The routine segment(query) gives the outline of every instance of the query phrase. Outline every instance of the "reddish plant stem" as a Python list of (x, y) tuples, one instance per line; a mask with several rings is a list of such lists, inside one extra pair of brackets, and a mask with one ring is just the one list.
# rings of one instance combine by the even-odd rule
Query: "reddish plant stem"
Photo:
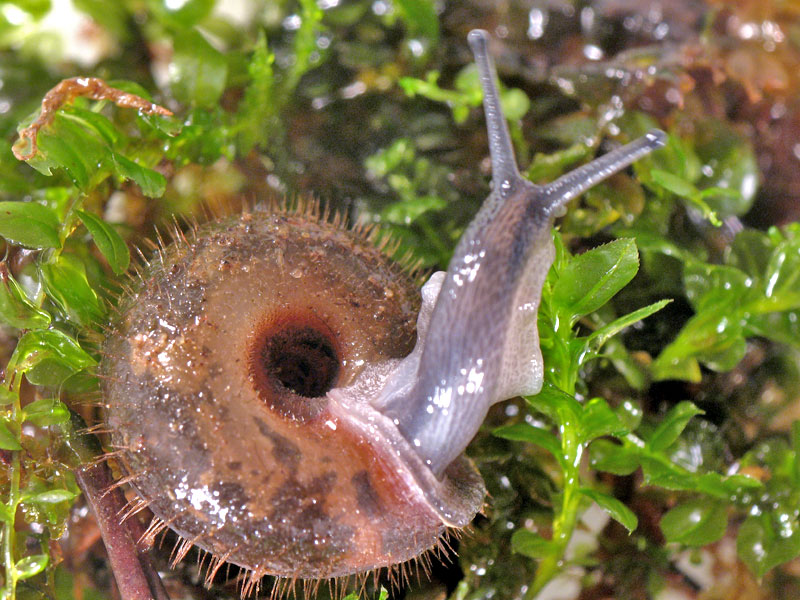
[[(120, 522), (127, 502), (119, 487), (112, 488), (114, 483), (110, 470), (104, 461), (96, 462), (102, 452), (99, 444), (92, 434), (83, 433), (72, 436), (69, 445), (85, 463), (74, 470), (77, 482), (84, 493), (96, 517), (99, 529), (107, 551), (110, 563), (122, 600), (169, 600), (169, 596), (150, 558), (148, 549), (139, 544), (145, 529), (135, 516)], [(76, 421), (79, 417), (73, 413), (73, 425), (75, 432), (85, 428), (85, 424), (79, 426)]]

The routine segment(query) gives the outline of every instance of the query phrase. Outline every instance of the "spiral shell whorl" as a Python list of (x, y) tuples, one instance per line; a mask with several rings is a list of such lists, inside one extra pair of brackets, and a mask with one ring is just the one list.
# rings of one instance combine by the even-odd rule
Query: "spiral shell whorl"
[(266, 573), (295, 578), (335, 577), (410, 560), (434, 545), (447, 527), (425, 499), (413, 477), (398, 462), (399, 451), (378, 447), (371, 415), (354, 424), (324, 395), (329, 389), (349, 386), (370, 365), (392, 364), (413, 349), (420, 293), (412, 278), (360, 235), (311, 214), (259, 210), (200, 228), (193, 241), (172, 244), (145, 271), (138, 291), (123, 305), (113, 334), (106, 339), (102, 369), (107, 407), (106, 420), (132, 484), (153, 512), (186, 540), (259, 576)]

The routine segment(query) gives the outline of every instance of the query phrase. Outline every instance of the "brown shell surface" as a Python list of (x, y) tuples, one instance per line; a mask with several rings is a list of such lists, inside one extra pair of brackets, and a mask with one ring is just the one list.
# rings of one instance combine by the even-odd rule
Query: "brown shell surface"
[(329, 387), (347, 387), (368, 364), (404, 357), (413, 347), (420, 292), (410, 277), (358, 234), (314, 217), (258, 211), (201, 228), (193, 241), (172, 244), (147, 269), (137, 291), (121, 309), (114, 331), (105, 342), (103, 363), (106, 421), (133, 486), (156, 516), (189, 541), (220, 558), (262, 574), (301, 578), (338, 577), (408, 560), (433, 547), (446, 528), (408, 473), (398, 466), (397, 452), (383, 447), (329, 405), (327, 396), (303, 397), (282, 385), (264, 366), (264, 343), (284, 332), (310, 332), (311, 356), (335, 354)]

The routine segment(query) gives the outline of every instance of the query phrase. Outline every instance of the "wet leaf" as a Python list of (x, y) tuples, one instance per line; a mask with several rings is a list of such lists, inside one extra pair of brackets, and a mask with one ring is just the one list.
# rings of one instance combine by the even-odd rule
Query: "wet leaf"
[(406, 138), (399, 138), (390, 145), (373, 154), (365, 159), (364, 163), (371, 177), (382, 178), (397, 170), (403, 165), (412, 164), (416, 155), (413, 142)]
[(711, 472), (699, 474), (688, 471), (670, 462), (668, 458), (662, 454), (652, 453), (641, 453), (640, 460), (645, 484), (675, 491), (688, 491), (702, 493), (721, 500), (728, 500), (731, 496), (731, 487), (723, 476), (717, 473)]
[(501, 93), (501, 104), (505, 117), (510, 122), (520, 121), (530, 109), (531, 103), (527, 95), (521, 90), (516, 88), (508, 89)]
[(300, 18), (300, 25), (295, 34), (292, 46), (292, 51), (294, 55), (294, 60), (287, 70), (284, 78), (280, 83), (280, 90), (276, 97), (279, 102), (278, 107), (275, 111), (276, 115), (289, 99), (296, 89), (301, 77), (310, 69), (312, 65), (321, 60), (321, 56), (324, 52), (317, 43), (319, 34), (323, 32), (322, 20), (324, 13), (316, 0), (299, 0), (300, 8), (299, 14)]
[(563, 462), (562, 450), (560, 441), (550, 432), (538, 427), (535, 427), (527, 423), (517, 423), (510, 425), (501, 427), (494, 430), (493, 434), (504, 439), (515, 441), (532, 443), (543, 448), (552, 454), (559, 462)]
[(738, 268), (757, 281), (763, 281), (774, 247), (768, 236), (758, 230), (746, 229), (737, 234), (731, 245), (728, 263)]
[(209, 15), (215, 4), (215, 0), (187, 0), (179, 2), (171, 2), (168, 0), (152, 0), (148, 3), (154, 14), (161, 20), (168, 25), (182, 29), (187, 29), (197, 24), (202, 20)]
[(19, 437), (13, 433), (8, 420), (3, 417), (0, 417), (0, 449), (16, 451), (23, 449), (20, 444)]
[(12, 523), (14, 519), (10, 509), (7, 505), (0, 503), (0, 522), (8, 523)]
[(552, 553), (555, 549), (553, 543), (536, 533), (523, 529), (519, 529), (512, 534), (511, 542), (513, 550), (528, 557), (538, 559), (544, 558)]
[(23, 335), (18, 342), (8, 368), (14, 368), (21, 372), (28, 372), (45, 361), (55, 363), (69, 373), (74, 373), (96, 364), (95, 360), (85, 352), (75, 340), (62, 332), (54, 329), (30, 331)]
[(124, 180), (132, 180), (140, 187), (143, 194), (148, 197), (157, 198), (162, 196), (166, 188), (166, 179), (162, 174), (154, 170), (140, 165), (120, 154), (114, 152), (113, 159), (116, 173)]
[(49, 556), (45, 554), (39, 554), (26, 557), (18, 561), (15, 566), (15, 570), (17, 574), (17, 580), (23, 580), (28, 579), (42, 572), (47, 566), (49, 562)]
[(16, 202), (6, 201), (0, 203), (0, 235), (13, 243), (33, 248), (58, 248), (61, 244), (59, 236), (60, 223), (56, 214), (49, 208), (33, 202)]
[(738, 314), (732, 313), (710, 306), (709, 309), (693, 316), (680, 331), (677, 338), (662, 351), (652, 365), (652, 371), (655, 379), (683, 379), (696, 382), (700, 381), (701, 376), (697, 360), (702, 360), (709, 368), (720, 371), (730, 370), (741, 360), (746, 350), (742, 320)]
[(609, 361), (632, 389), (638, 391), (644, 391), (649, 385), (649, 376), (645, 369), (645, 365), (630, 352), (629, 352), (620, 338), (611, 338), (604, 345), (602, 355), (603, 359)]
[(633, 239), (619, 239), (602, 246), (595, 248), (573, 258), (564, 270), (560, 272), (552, 294), (554, 303), (558, 306), (558, 310), (573, 322), (581, 316), (591, 313), (605, 304), (631, 280), (638, 270), (638, 252)]
[[(681, 182), (678, 188), (685, 188), (685, 181), (694, 186), (701, 174), (702, 163), (690, 142), (671, 132), (669, 136), (665, 147), (635, 163), (633, 166), (638, 178), (651, 188), (656, 189), (665, 187), (654, 182), (653, 172), (658, 171), (669, 174)], [(648, 130), (658, 125), (653, 121), (645, 118), (644, 128), (639, 130), (639, 135), (643, 134)]]
[(174, 39), (174, 52), (169, 71), (173, 95), (180, 101), (200, 107), (209, 107), (217, 103), (224, 89), (227, 78), (228, 67), (224, 56), (209, 44), (201, 34), (194, 30), (179, 32)]
[(62, 118), (74, 121), (82, 126), (86, 129), (94, 132), (110, 147), (117, 145), (123, 138), (122, 134), (110, 120), (100, 113), (73, 105), (64, 108), (61, 114)]
[(640, 321), (657, 312), (671, 302), (669, 298), (648, 305), (616, 319), (610, 323), (594, 331), (587, 339), (587, 347), (596, 352), (612, 337), (619, 333), (628, 327)]
[(700, 123), (698, 136), (697, 153), (703, 163), (711, 168), (709, 174), (702, 174), (697, 183), (699, 188), (723, 188), (736, 193), (707, 198), (709, 205), (723, 217), (731, 215), (742, 215), (750, 209), (759, 185), (759, 170), (754, 151), (749, 141), (737, 132), (727, 123), (718, 120), (708, 119)]
[(739, 494), (745, 491), (763, 488), (764, 484), (756, 478), (745, 474), (738, 473), (724, 477), (724, 479), (726, 485), (731, 492), (731, 495)]
[(38, 137), (38, 153), (27, 162), (34, 168), (46, 175), (53, 175), (53, 169), (63, 169), (74, 185), (82, 191), (87, 191), (95, 182), (99, 182), (109, 174), (110, 148), (94, 128), (83, 127), (81, 123), (59, 111), (55, 116), (51, 124), (40, 131)]
[(643, 411), (639, 403), (633, 400), (629, 399), (624, 401), (617, 407), (616, 411), (619, 418), (625, 425), (628, 431), (633, 431), (637, 429), (641, 422), (643, 415)]
[(660, 185), (669, 191), (679, 196), (689, 198), (697, 193), (696, 187), (689, 181), (671, 173), (660, 169), (652, 169), (651, 174), (654, 182)]
[(800, 487), (800, 421), (794, 421), (792, 424), (791, 433), (792, 445), (794, 452), (793, 469), (792, 471), (793, 481), (796, 487)]
[(752, 315), (748, 318), (744, 333), (749, 336), (761, 336), (768, 339), (791, 346), (800, 347), (800, 311), (787, 311), (782, 312)]
[(615, 520), (624, 526), (630, 535), (638, 526), (638, 519), (634, 513), (619, 500), (610, 495), (587, 488), (581, 488), (580, 492), (595, 502)]
[(774, 526), (770, 512), (761, 514), (749, 516), (740, 527), (737, 539), (737, 552), (740, 557), (757, 577), (762, 577), (772, 568), (789, 561), (800, 555), (800, 534), (796, 531), (787, 537), (781, 536)]
[(737, 306), (744, 305), (749, 299), (755, 297), (754, 282), (744, 272), (734, 267), (695, 262), (684, 265), (684, 283), (687, 297), (697, 312), (708, 309), (713, 310), (726, 310), (731, 313)]
[(84, 265), (75, 255), (61, 254), (55, 262), (43, 264), (40, 268), (47, 293), (71, 321), (84, 326), (100, 322), (105, 314), (97, 295), (88, 282)]
[(628, 475), (634, 472), (639, 466), (639, 458), (636, 451), (611, 441), (603, 439), (593, 441), (589, 448), (591, 465), (595, 469), (619, 475)]
[(108, 224), (94, 214), (78, 210), (77, 213), (84, 225), (92, 236), (98, 248), (108, 261), (114, 273), (119, 275), (127, 270), (130, 262), (130, 254), (127, 245), (120, 235)]
[(0, 386), (0, 406), (6, 406), (15, 402), (16, 398), (16, 394), (4, 386)]
[(617, 415), (603, 398), (598, 397), (590, 400), (585, 404), (582, 411), (580, 424), (582, 441), (587, 442), (599, 437), (607, 435), (622, 435), (627, 432), (626, 428)]
[(771, 302), (773, 310), (783, 310), (800, 308), (800, 239), (780, 243), (770, 258), (764, 274), (765, 285), (764, 294)]
[(669, 172), (654, 168), (651, 172), (653, 182), (668, 191), (688, 201), (707, 219), (715, 226), (720, 226), (721, 222), (714, 211), (705, 200), (709, 192), (715, 192), (718, 196), (724, 190), (699, 190), (690, 182)]
[(38, 426), (48, 426), (67, 422), (70, 418), (70, 414), (68, 409), (65, 404), (55, 398), (42, 398), (25, 406), (23, 410), (24, 416), (24, 420), (32, 423)]
[(591, 154), (592, 148), (586, 144), (578, 143), (561, 150), (549, 154), (537, 153), (534, 157), (532, 162), (525, 174), (526, 178), (536, 183), (540, 183), (550, 181), (560, 176), (566, 172), (568, 168), (580, 161), (586, 160)]
[(682, 401), (671, 409), (648, 438), (646, 442), (649, 449), (654, 452), (659, 452), (664, 450), (673, 444), (678, 438), (688, 423), (693, 417), (705, 413), (692, 403), (688, 401)]
[(44, 504), (53, 504), (72, 500), (78, 496), (77, 493), (64, 489), (52, 489), (43, 492), (28, 496), (23, 497), (22, 502)]
[(571, 421), (578, 422), (582, 411), (581, 405), (571, 396), (549, 383), (545, 382), (541, 392), (534, 396), (524, 397), (529, 405), (534, 409), (549, 417), (554, 423), (560, 423), (562, 414), (568, 414)]
[(720, 539), (724, 534), (727, 528), (728, 518), (725, 504), (704, 498), (697, 498), (680, 503), (664, 514), (660, 522), (660, 527), (668, 542), (676, 542), (691, 546), (700, 546), (712, 543)]
[(410, 36), (422, 36), (426, 37), (431, 45), (435, 45), (438, 41), (439, 35), (439, 20), (436, 12), (435, 3), (431, 0), (397, 0), (396, 5), (403, 20), (408, 30)]
[(410, 98), (419, 95), (434, 101), (445, 103), (450, 107), (455, 122), (460, 124), (467, 120), (471, 108), (479, 106), (482, 100), (482, 93), (476, 67), (472, 63), (462, 68), (456, 77), (455, 84), (456, 90), (449, 90), (441, 88), (437, 83), (440, 74), (436, 71), (429, 71), (424, 80), (410, 77), (401, 77), (398, 84)]
[(746, 351), (745, 330), (749, 320), (758, 319), (759, 295), (754, 280), (735, 267), (691, 261), (684, 266), (684, 280), (687, 296), (698, 312), (683, 326), (675, 340), (664, 349), (652, 366), (655, 379), (681, 378), (698, 381), (700, 374), (694, 361), (700, 360), (710, 369), (720, 371), (730, 370), (740, 361)]
[(21, 329), (35, 329), (47, 327), (51, 320), (49, 314), (37, 307), (29, 300), (20, 286), (12, 276), (0, 266), (0, 320), (13, 327)]
[(33, 18), (37, 20), (45, 16), (51, 9), (51, 0), (17, 0), (17, 1), (10, 3), (30, 14)]
[(89, 15), (93, 20), (111, 33), (116, 39), (118, 43), (127, 41), (131, 36), (128, 29), (129, 25), (129, 14), (123, 4), (114, 2), (110, 3), (105, 0), (72, 0), (72, 2), (77, 9)]
[(414, 222), (423, 214), (429, 211), (436, 211), (445, 208), (447, 205), (446, 201), (436, 196), (424, 196), (414, 198), (404, 201), (396, 202), (386, 207), (381, 213), (381, 220), (391, 223), (408, 225)]

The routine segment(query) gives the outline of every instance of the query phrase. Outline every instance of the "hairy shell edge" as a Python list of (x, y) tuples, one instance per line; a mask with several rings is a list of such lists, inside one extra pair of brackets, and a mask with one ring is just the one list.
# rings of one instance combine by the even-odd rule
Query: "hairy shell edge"
[(172, 244), (147, 269), (138, 292), (122, 309), (114, 333), (104, 344), (103, 376), (109, 429), (131, 484), (165, 526), (219, 558), (249, 569), (254, 577), (269, 574), (302, 579), (339, 577), (407, 561), (435, 546), (447, 527), (464, 527), (483, 504), (484, 490), (480, 476), (465, 458), (454, 462), (441, 482), (430, 474), (407, 442), (369, 404), (331, 394), (307, 398), (284, 387), (264, 368), (265, 344), (288, 331), (302, 340), (294, 352), (332, 353), (342, 365), (327, 384), (332, 390), (353, 382), (370, 364), (387, 365), (409, 353), (413, 345), (419, 291), (411, 278), (357, 234), (313, 216), (257, 210), (247, 215), (203, 227), (191, 242)]

